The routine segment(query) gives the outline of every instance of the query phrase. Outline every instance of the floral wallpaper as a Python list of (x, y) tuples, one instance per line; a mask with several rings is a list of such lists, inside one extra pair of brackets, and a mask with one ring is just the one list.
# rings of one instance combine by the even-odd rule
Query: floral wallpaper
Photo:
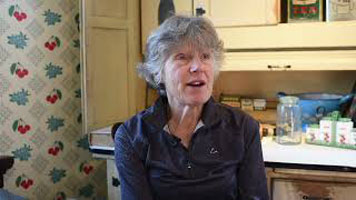
[(81, 105), (79, 45), (79, 1), (67, 0), (0, 0), (0, 154), (11, 155), (15, 157), (15, 165), (4, 176), (4, 189), (18, 195), (31, 199), (45, 200), (49, 199), (62, 200), (69, 198), (84, 199), (106, 199), (106, 167), (104, 161), (92, 159), (91, 155), (88, 150), (87, 136), (81, 134)]

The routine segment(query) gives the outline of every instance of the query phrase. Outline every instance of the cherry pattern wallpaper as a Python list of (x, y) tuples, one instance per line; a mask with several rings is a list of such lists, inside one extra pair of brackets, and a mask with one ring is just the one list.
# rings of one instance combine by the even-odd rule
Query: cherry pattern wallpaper
[(11, 155), (15, 157), (15, 164), (4, 176), (4, 189), (18, 195), (31, 199), (45, 200), (49, 199), (64, 200), (69, 198), (84, 199), (106, 199), (106, 166), (104, 161), (93, 159), (88, 150), (87, 136), (81, 134), (81, 96), (80, 81), (79, 0), (0, 0), (0, 155)]

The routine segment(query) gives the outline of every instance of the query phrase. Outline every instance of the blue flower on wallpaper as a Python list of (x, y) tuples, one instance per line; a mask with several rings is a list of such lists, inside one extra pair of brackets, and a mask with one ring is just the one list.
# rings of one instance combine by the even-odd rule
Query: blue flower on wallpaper
[(62, 67), (61, 67), (57, 65), (55, 65), (51, 63), (50, 63), (46, 65), (45, 70), (47, 71), (46, 73), (46, 77), (47, 75), (49, 79), (54, 78), (58, 77), (57, 76), (62, 74)]
[(76, 67), (76, 72), (79, 73), (80, 73), (80, 62)]
[(80, 16), (78, 12), (77, 14), (76, 14), (74, 19), (77, 25), (77, 28), (79, 32), (80, 30)]
[(31, 158), (31, 153), (32, 149), (31, 149), (30, 145), (28, 145), (24, 144), (24, 146), (20, 148), (15, 150), (16, 151), (12, 151), (13, 154), (15, 159), (19, 159), (20, 161), (29, 160), (30, 156)]
[(81, 196), (85, 196), (83, 197), (88, 198), (92, 196), (94, 192), (94, 188), (93, 185), (89, 184), (79, 189), (79, 195)]
[(52, 116), (45, 122), (48, 124), (48, 128), (51, 132), (56, 131), (61, 127), (64, 126), (64, 119), (58, 118), (54, 118), (56, 117)]
[(20, 89), (22, 90), (9, 95), (10, 97), (10, 102), (14, 102), (18, 104), (16, 105), (26, 105), (27, 101), (28, 103), (28, 98), (29, 94), (28, 90)]
[(76, 91), (75, 89), (75, 97), (77, 98), (81, 98), (81, 89), (77, 89)]
[(80, 125), (82, 122), (82, 114), (80, 113), (77, 118), (77, 121)]
[(47, 24), (48, 26), (52, 25), (56, 25), (54, 24), (61, 22), (61, 15), (57, 13), (53, 12), (49, 9), (42, 15), (45, 16), (45, 20), (44, 20)]
[(79, 50), (80, 46), (80, 40), (78, 39), (74, 40), (73, 41), (73, 47), (78, 48)]
[(8, 40), (8, 44), (13, 45), (15, 45), (15, 48), (20, 49), (25, 49), (23, 48), (27, 46), (26, 40), (28, 40), (27, 36), (25, 35), (21, 32), (20, 33), (16, 35), (12, 35), (7, 37), (9, 41)]
[(86, 150), (90, 149), (89, 148), (88, 135), (86, 135), (84, 136), (78, 140), (77, 141), (77, 147), (82, 148)]
[(59, 182), (60, 180), (66, 176), (66, 170), (61, 169), (57, 169), (54, 167), (50, 172), (49, 176), (50, 176), (52, 182), (55, 183)]

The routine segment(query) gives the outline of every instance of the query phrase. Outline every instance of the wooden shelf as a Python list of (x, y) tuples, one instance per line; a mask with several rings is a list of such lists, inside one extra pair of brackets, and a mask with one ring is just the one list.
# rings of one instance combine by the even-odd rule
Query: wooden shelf
[(268, 109), (264, 111), (244, 111), (260, 122), (265, 123), (271, 124), (275, 124), (276, 122), (276, 110), (274, 109)]

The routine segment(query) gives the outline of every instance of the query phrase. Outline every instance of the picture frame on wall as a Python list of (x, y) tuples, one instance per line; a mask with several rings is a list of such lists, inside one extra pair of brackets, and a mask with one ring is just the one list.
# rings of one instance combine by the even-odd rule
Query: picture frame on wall
[(323, 0), (288, 0), (288, 16), (287, 21), (288, 23), (301, 22), (316, 22), (323, 21)]

